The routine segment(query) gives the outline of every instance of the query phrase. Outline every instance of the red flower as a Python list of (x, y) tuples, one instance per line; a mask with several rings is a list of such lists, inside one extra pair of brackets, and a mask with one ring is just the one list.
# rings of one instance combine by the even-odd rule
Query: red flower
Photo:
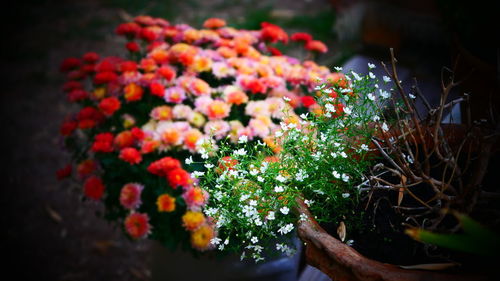
[(87, 197), (92, 199), (97, 200), (101, 199), (104, 193), (105, 187), (102, 181), (99, 177), (93, 176), (92, 176), (85, 181), (84, 186), (84, 193)]
[(107, 71), (105, 72), (100, 72), (95, 75), (94, 80), (94, 84), (103, 84), (113, 82), (117, 80), (118, 79), (118, 75), (116, 73)]
[(141, 99), (142, 99), (143, 93), (144, 91), (142, 87), (134, 83), (131, 83), (124, 87), (124, 96), (127, 101), (137, 101)]
[(311, 96), (303, 96), (302, 98), (301, 96), (301, 101), (304, 106), (304, 107), (308, 108), (313, 105), (317, 103), (316, 102), (315, 99)]
[(69, 92), (76, 89), (83, 89), (83, 84), (81, 82), (77, 81), (69, 81), (65, 83), (62, 88), (64, 92)]
[(82, 129), (86, 129), (93, 128), (98, 122), (102, 121), (103, 117), (102, 113), (99, 112), (96, 108), (92, 107), (88, 106), (90, 107), (83, 107), (77, 115), (78, 125), (78, 127)]
[(123, 23), (118, 26), (116, 30), (116, 33), (119, 35), (124, 35), (130, 38), (132, 38), (136, 36), (141, 30), (141, 28), (138, 24), (133, 22), (128, 22), (130, 23)]
[(177, 168), (170, 170), (167, 174), (167, 179), (169, 183), (169, 184), (172, 188), (176, 188), (179, 186), (185, 186), (191, 183), (191, 180), (190, 175), (188, 172), (181, 168)]
[(142, 156), (140, 152), (136, 149), (135, 148), (127, 147), (128, 148), (123, 148), (120, 152), (119, 158), (124, 161), (129, 163), (132, 165), (140, 163), (142, 160)]
[(123, 59), (116, 57), (107, 57), (104, 59), (95, 66), (95, 71), (98, 72), (113, 72), (117, 70), (117, 66), (121, 61)]
[(305, 46), (306, 49), (310, 51), (318, 52), (322, 53), (326, 53), (328, 50), (327, 46), (322, 42), (317, 40), (312, 40), (308, 42), (307, 42)]
[(303, 32), (298, 32), (291, 35), (291, 40), (294, 41), (299, 41), (308, 42), (312, 40), (312, 36), (310, 34)]
[(70, 136), (78, 126), (78, 123), (74, 121), (65, 121), (61, 126), (60, 130), (60, 134), (63, 136)]
[(125, 62), (121, 62), (118, 67), (119, 71), (124, 72), (133, 72), (137, 71), (137, 63), (133, 61), (123, 61)]
[(225, 20), (218, 18), (209, 18), (203, 23), (203, 27), (210, 29), (215, 29), (220, 28), (225, 26), (226, 24)]
[(138, 52), (140, 51), (140, 47), (138, 43), (134, 41), (133, 41), (126, 43), (126, 45), (125, 46), (128, 51), (134, 53), (134, 52)]
[(74, 102), (80, 101), (85, 99), (88, 98), (89, 94), (85, 91), (82, 89), (75, 89), (68, 93), (68, 97), (69, 101)]
[(260, 93), (264, 94), (267, 90), (267, 88), (264, 84), (260, 79), (252, 79), (247, 85), (248, 88), (252, 93), (257, 94), (255, 93)]
[(282, 52), (279, 49), (269, 46), (267, 47), (269, 52), (274, 56), (282, 56)]
[(136, 127), (135, 127), (131, 129), (131, 132), (133, 136), (136, 140), (140, 140), (139, 141), (144, 139), (145, 135), (145, 134), (140, 128)]
[(123, 131), (117, 135), (114, 140), (114, 144), (119, 148), (121, 149), (123, 148), (132, 146), (134, 143), (134, 139), (133, 134), (129, 131)]
[(121, 104), (120, 100), (116, 97), (109, 97), (101, 100), (98, 106), (100, 110), (105, 114), (103, 115), (109, 116), (113, 115), (116, 111), (120, 109), (121, 105)]
[(168, 156), (153, 162), (148, 166), (147, 170), (151, 173), (158, 176), (167, 176), (168, 172), (174, 169), (177, 169), (181, 167), (180, 161), (174, 158)]
[(261, 37), (264, 41), (268, 41), (272, 43), (277, 43), (275, 42), (281, 41), (286, 44), (288, 41), (288, 34), (280, 27), (270, 23), (264, 22), (260, 24), (262, 28), (261, 31)]
[(97, 166), (95, 161), (91, 159), (87, 159), (79, 163), (77, 167), (77, 172), (80, 177), (83, 178), (91, 174), (96, 168), (96, 166)]
[(64, 59), (60, 66), (60, 71), (63, 72), (68, 72), (71, 70), (78, 68), (82, 63), (80, 59), (78, 58), (72, 57), (71, 57)]
[(93, 52), (89, 52), (83, 55), (83, 59), (86, 63), (90, 63), (91, 64), (96, 63), (99, 59), (99, 55), (97, 53)]
[(145, 237), (149, 234), (151, 230), (151, 226), (149, 223), (149, 217), (147, 214), (139, 213), (132, 213), (125, 219), (124, 224), (124, 226), (127, 232), (132, 238), (137, 239)]
[(176, 74), (175, 71), (170, 68), (171, 67), (161, 66), (157, 71), (158, 74), (162, 77), (166, 79), (168, 83), (169, 82), (171, 81), (175, 78)]
[(65, 167), (58, 170), (57, 169), (56, 175), (58, 180), (60, 180), (66, 178), (70, 176), (72, 172), (72, 166), (73, 165), (69, 164), (65, 166)]
[(158, 35), (157, 34), (153, 29), (146, 27), (141, 30), (140, 35), (141, 38), (148, 42), (151, 42), (157, 39)]
[(88, 73), (81, 69), (76, 69), (69, 72), (68, 71), (67, 78), (69, 80), (80, 80), (86, 77), (87, 74)]
[(152, 82), (150, 85), (150, 93), (155, 96), (157, 96), (163, 98), (164, 96), (164, 90), (165, 92), (164, 86), (160, 83), (156, 82)]
[(97, 152), (112, 152), (113, 150), (113, 143), (114, 137), (112, 133), (106, 132), (107, 133), (103, 133), (97, 134), (94, 138), (94, 142), (91, 148), (92, 151)]

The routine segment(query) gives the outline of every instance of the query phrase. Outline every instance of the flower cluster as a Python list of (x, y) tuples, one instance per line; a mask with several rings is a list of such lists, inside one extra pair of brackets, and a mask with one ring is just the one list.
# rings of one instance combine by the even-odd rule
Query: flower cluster
[[(66, 74), (68, 81), (62, 86), (68, 100), (79, 110), (66, 118), (61, 127), (60, 132), (76, 163), (76, 177), (83, 181), (85, 195), (88, 199), (105, 201), (107, 219), (123, 222), (124, 230), (133, 238), (151, 237), (174, 247), (181, 241), (190, 241), (193, 248), (204, 250), (214, 246), (209, 241), (217, 236), (214, 218), (201, 212), (208, 200), (210, 194), (199, 186), (198, 179), (210, 166), (195, 165), (185, 166), (179, 158), (189, 163), (212, 157), (215, 147), (228, 138), (234, 146), (239, 141), (275, 145), (275, 137), (280, 128), (280, 122), (289, 123), (299, 119), (296, 112), (318, 109), (312, 96), (318, 80), (342, 81), (343, 76), (311, 61), (300, 61), (282, 54), (273, 44), (288, 42), (289, 35), (278, 26), (263, 22), (261, 30), (240, 30), (226, 26), (223, 19), (208, 19), (200, 30), (184, 24), (174, 25), (163, 19), (139, 15), (131, 22), (120, 24), (116, 30), (117, 34), (125, 38), (128, 57), (102, 57), (92, 52), (84, 54), (81, 58), (67, 58), (59, 69)], [(327, 52), (324, 44), (301, 34), (292, 36), (292, 41), (303, 41), (307, 49), (314, 52)], [(68, 166), (58, 172), (59, 179), (73, 174), (73, 166)], [(184, 239), (182, 235), (189, 235), (191, 239)]]
[[(234, 149), (221, 144), (213, 157), (204, 161), (206, 165), (212, 166), (200, 180), (200, 186), (210, 194), (209, 202), (203, 209), (206, 215), (212, 218), (220, 237), (211, 241), (220, 250), (234, 250), (243, 251), (242, 257), (249, 257), (258, 261), (265, 258), (265, 249), (275, 249), (289, 255), (293, 253), (293, 244), (289, 239), (298, 221), (307, 219), (306, 215), (296, 212), (297, 199), (302, 199), (318, 222), (342, 222), (353, 229), (360, 214), (355, 212), (359, 191), (356, 187), (361, 181), (366, 180), (364, 174), (376, 155), (370, 141), (372, 137), (388, 127), (381, 116), (384, 100), (388, 98), (387, 92), (380, 90), (377, 79), (372, 78), (373, 74), (364, 76), (351, 72), (332, 82), (326, 80), (315, 88), (317, 94), (314, 99), (308, 100), (309, 112), (297, 116), (292, 112), (286, 112), (278, 130), (274, 131), (272, 144), (264, 143), (249, 143), (246, 137), (240, 137), (239, 146)], [(269, 245), (270, 241), (277, 241), (275, 247)], [(285, 97), (286, 103), (294, 102)], [(221, 243), (222, 239), (231, 242)]]

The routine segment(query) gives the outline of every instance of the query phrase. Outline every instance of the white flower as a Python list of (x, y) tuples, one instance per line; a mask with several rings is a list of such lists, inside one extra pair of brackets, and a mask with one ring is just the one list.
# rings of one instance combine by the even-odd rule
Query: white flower
[(209, 157), (208, 153), (202, 153), (201, 155), (202, 159), (208, 159)]
[(380, 90), (380, 96), (384, 99), (386, 99), (390, 97), (391, 95), (390, 93), (384, 90)]
[(389, 130), (388, 125), (384, 122), (381, 127), (383, 131), (388, 131)]
[(288, 224), (284, 225), (286, 226), (282, 226), (279, 230), (278, 228), (278, 232), (282, 234), (282, 235), (286, 234), (290, 232), (294, 229), (294, 227), (292, 223)]
[(349, 176), (345, 174), (342, 174), (342, 179), (344, 182), (348, 182), (349, 180)]
[(280, 207), (280, 212), (285, 215), (287, 215), (289, 212), (289, 208), (285, 206), (281, 208)]
[(280, 175), (277, 176), (276, 179), (277, 180), (280, 182), (282, 182), (282, 183), (286, 181), (287, 179), (287, 178), (280, 174)]
[(259, 182), (264, 182), (264, 178), (260, 176), (258, 176), (257, 179)]
[(374, 115), (376, 116), (373, 116), (372, 120), (375, 122), (376, 122), (380, 120), (380, 117), (378, 115)]
[(333, 92), (333, 89), (331, 88), (327, 88), (326, 90), (325, 88), (323, 92), (327, 94), (329, 94)]
[(221, 201), (223, 197), (223, 193), (221, 191), (217, 191), (214, 195), (214, 198), (219, 201)]
[(274, 190), (276, 193), (283, 192), (284, 191), (284, 187), (282, 186), (276, 186), (274, 189)]
[(243, 156), (246, 155), (247, 151), (243, 148), (236, 150), (234, 152), (235, 155)]
[(367, 151), (369, 149), (368, 145), (364, 144), (362, 144), (360, 148), (362, 149), (360, 150), (364, 150)]
[(331, 155), (333, 158), (337, 158), (338, 156), (338, 154), (334, 152), (332, 152)]
[(377, 67), (373, 64), (371, 63), (368, 63), (368, 65), (369, 69), (373, 69)]
[(208, 163), (204, 165), (206, 167), (204, 168), (210, 169), (214, 167), (214, 165), (209, 163)]
[(224, 245), (228, 245), (229, 243), (229, 238), (226, 238), (224, 242)]
[(307, 199), (303, 201), (305, 202), (304, 203), (309, 207), (315, 202), (313, 200), (309, 200)]
[(205, 213), (207, 216), (211, 216), (215, 215), (218, 211), (218, 209), (216, 208), (211, 207), (206, 209), (205, 208)]
[(351, 72), (352, 74), (355, 79), (359, 81), (362, 80), (362, 77), (357, 74), (356, 72), (352, 71)]
[(370, 92), (367, 96), (369, 100), (375, 101), (373, 100), (375, 100), (375, 96), (371, 93)]
[(309, 118), (308, 117), (308, 113), (304, 113), (306, 114), (302, 113), (300, 116), (300, 118), (305, 119)]
[(245, 194), (244, 194), (240, 196), (240, 201), (246, 201), (250, 196), (251, 195)]
[(378, 89), (380, 87), (378, 86), (380, 85), (376, 84), (373, 86)]
[(348, 93), (352, 91), (352, 89), (348, 88), (344, 88), (339, 91), (342, 93)]
[(220, 246), (219, 244), (218, 250), (222, 251), (223, 249), (224, 251), (224, 246), (222, 243)]
[(317, 189), (315, 190), (312, 191), (318, 194), (323, 195), (325, 194), (322, 190)]
[(192, 156), (190, 156), (190, 157), (185, 159), (185, 163), (188, 165), (192, 164), (193, 162)]
[(296, 180), (301, 182), (305, 179), (309, 177), (304, 170), (300, 169), (299, 170), (295, 176), (295, 178)]
[(337, 147), (339, 147), (341, 144), (337, 142), (334, 142), (334, 146)]
[(415, 99), (417, 97), (415, 95), (411, 94), (409, 94), (409, 96), (411, 99)]
[(250, 206), (257, 206), (257, 201), (255, 200), (250, 200), (249, 203)]
[(210, 242), (212, 245), (216, 245), (220, 244), (220, 243), (222, 240), (220, 238), (216, 237), (214, 239), (213, 237), (210, 241)]
[(383, 81), (387, 83), (391, 81), (391, 78), (387, 76), (383, 76)]
[(352, 246), (354, 244), (354, 240), (347, 240), (346, 243), (348, 246)]
[(260, 218), (258, 218), (254, 220), (255, 225), (257, 226), (261, 226), (263, 224)]
[(246, 217), (253, 217), (256, 213), (257, 215), (257, 210), (255, 208), (251, 206), (245, 205), (243, 208), (242, 212), (244, 213)]
[(248, 142), (248, 136), (244, 135), (241, 135), (238, 140), (238, 144), (239, 142), (240, 144)]
[(335, 107), (331, 104), (329, 103), (325, 105), (325, 107), (328, 113), (329, 112), (336, 112), (336, 111)]
[(347, 198), (351, 195), (348, 193), (342, 193), (342, 197), (345, 198)]
[(341, 67), (334, 67), (334, 69), (338, 72), (342, 71), (344, 69)]
[(313, 89), (317, 91), (318, 91), (324, 88), (326, 84), (320, 84), (322, 85), (318, 85)]
[(339, 172), (335, 171), (333, 171), (332, 174), (335, 178), (340, 179), (341, 175)]
[(286, 102), (290, 102), (291, 100), (289, 97), (285, 96), (284, 95), (283, 100)]
[(306, 221), (308, 217), (306, 214), (302, 213), (300, 215), (300, 221)]
[(347, 158), (348, 157), (346, 153), (342, 151), (341, 153), (340, 151), (340, 155), (344, 158)]
[(195, 178), (197, 178), (204, 175), (206, 173), (204, 172), (199, 171), (195, 171), (190, 174)]
[(251, 242), (254, 244), (255, 244), (259, 241), (257, 237), (256, 238), (255, 236), (251, 238)]
[(267, 216), (266, 219), (269, 220), (274, 220), (275, 218), (275, 213), (274, 211), (270, 211)]
[(275, 134), (276, 137), (280, 137), (283, 136), (283, 132), (281, 131), (276, 131)]
[(375, 79), (377, 77), (371, 72), (369, 72), (369, 76), (371, 79)]
[(344, 112), (346, 115), (350, 115), (352, 113), (352, 109), (350, 107), (346, 107), (344, 108)]
[(252, 176), (256, 176), (259, 172), (259, 170), (257, 169), (252, 169), (251, 168), (250, 173)]

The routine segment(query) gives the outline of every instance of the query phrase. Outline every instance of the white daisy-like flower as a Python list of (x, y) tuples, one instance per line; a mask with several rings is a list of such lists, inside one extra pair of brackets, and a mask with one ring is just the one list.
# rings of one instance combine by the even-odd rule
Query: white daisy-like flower
[(258, 218), (254, 220), (255, 225), (258, 226), (262, 226), (263, 223), (262, 222), (260, 218)]
[(241, 156), (245, 156), (247, 153), (247, 151), (243, 148), (236, 150), (233, 152), (235, 155)]
[(274, 220), (275, 218), (275, 213), (274, 211), (270, 211), (267, 216), (266, 219), (269, 220)]
[(190, 156), (190, 157), (185, 159), (185, 163), (188, 165), (192, 164), (193, 162), (192, 156)]
[(342, 197), (345, 198), (351, 197), (350, 196), (350, 194), (348, 193), (342, 193)]
[(368, 99), (372, 101), (375, 101), (375, 96), (371, 93), (370, 92), (367, 96)]
[(391, 78), (387, 76), (383, 76), (383, 80), (386, 84), (387, 83), (391, 81)]
[(343, 68), (341, 67), (335, 66), (337, 67), (334, 67), (335, 70), (339, 72), (343, 70)]
[(249, 197), (250, 199), (250, 195), (246, 194), (244, 194), (240, 196), (240, 201), (246, 201)]
[(283, 132), (278, 130), (278, 131), (275, 132), (275, 136), (279, 138), (279, 137), (283, 136)]
[(314, 202), (314, 200), (311, 200), (305, 199), (304, 202), (309, 208)]
[(250, 206), (257, 206), (257, 201), (255, 200), (250, 200), (249, 203)]
[(351, 71), (351, 73), (355, 79), (359, 81), (362, 80), (362, 77), (357, 73), (353, 71)]
[(341, 174), (339, 172), (335, 171), (333, 171), (332, 174), (335, 178), (340, 179), (341, 178)]
[(360, 146), (361, 150), (367, 151), (369, 149), (368, 145), (364, 144), (363, 144)]
[(238, 143), (243, 144), (243, 143), (247, 143), (248, 141), (248, 136), (244, 135), (241, 135), (238, 140)]
[(213, 164), (207, 163), (203, 165), (205, 166), (204, 167), (208, 169), (211, 169), (215, 166)]
[(386, 99), (390, 97), (391, 95), (390, 93), (384, 90), (380, 90), (380, 96), (384, 99)]
[(251, 169), (250, 171), (250, 175), (255, 176), (259, 173), (259, 170), (257, 169)]
[(257, 237), (256, 238), (255, 236), (251, 238), (251, 242), (254, 244), (255, 244), (259, 241)]
[(416, 99), (416, 96), (412, 94), (409, 94), (409, 97), (412, 99)]
[(262, 182), (264, 182), (264, 178), (260, 176), (258, 176), (257, 179), (257, 181)]
[(368, 62), (368, 67), (369, 69), (373, 69), (376, 68), (375, 64), (369, 63)]
[(375, 79), (377, 77), (371, 72), (369, 72), (369, 76), (371, 79)]
[(308, 113), (302, 113), (302, 115), (301, 113), (299, 117), (303, 119), (307, 119), (308, 117)]
[(283, 192), (284, 191), (284, 187), (282, 186), (276, 186), (274, 189), (274, 190), (276, 193)]
[(214, 239), (213, 237), (210, 241), (210, 242), (212, 245), (216, 245), (220, 244), (220, 243), (222, 240), (220, 238), (216, 237)]
[(384, 131), (388, 131), (389, 130), (388, 125), (384, 122), (381, 127), (382, 130)]
[(282, 182), (282, 183), (286, 181), (287, 179), (287, 178), (280, 174), (280, 175), (277, 176), (276, 179), (277, 180), (280, 182)]
[(349, 180), (349, 176), (344, 173), (343, 175), (342, 173), (342, 179), (344, 182), (348, 182)]
[(195, 178), (197, 178), (202, 176), (206, 173), (204, 172), (199, 171), (195, 171), (190, 174)]
[(284, 206), (285, 207), (280, 208), (280, 212), (285, 215), (286, 215), (288, 214), (290, 209), (288, 207)]
[(209, 157), (208, 153), (202, 153), (201, 155), (202, 159), (208, 159)]
[(279, 229), (278, 228), (278, 232), (282, 234), (282, 235), (286, 234), (290, 232), (294, 229), (294, 227), (292, 223), (288, 224), (287, 224), (283, 226)]
[(283, 100), (286, 102), (290, 102), (291, 100), (289, 97), (285, 96), (284, 95)]

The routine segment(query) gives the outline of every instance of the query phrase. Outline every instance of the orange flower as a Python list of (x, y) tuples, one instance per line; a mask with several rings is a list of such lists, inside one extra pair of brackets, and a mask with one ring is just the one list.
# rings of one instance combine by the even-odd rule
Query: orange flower
[(127, 101), (137, 101), (141, 99), (143, 95), (144, 91), (142, 87), (134, 83), (130, 83), (124, 88), (125, 96), (124, 96)]
[(203, 251), (212, 248), (213, 246), (210, 242), (215, 236), (215, 232), (211, 226), (205, 224), (198, 228), (198, 229), (191, 233), (191, 245), (195, 248), (201, 251)]
[(167, 51), (163, 49), (157, 48), (150, 52), (149, 55), (157, 64), (162, 64), (167, 62), (169, 58), (169, 55)]
[(216, 51), (225, 58), (237, 57), (237, 52), (233, 49), (229, 47), (223, 46), (221, 47), (219, 47)]
[(171, 170), (167, 172), (167, 179), (170, 186), (175, 189), (179, 186), (186, 186), (192, 182), (190, 175), (188, 172), (181, 168), (177, 168)]
[(176, 200), (175, 198), (167, 194), (162, 194), (157, 198), (157, 202), (156, 202), (158, 209), (159, 212), (172, 212), (175, 210), (176, 206), (175, 204)]
[(194, 61), (191, 67), (195, 72), (201, 72), (208, 71), (211, 69), (212, 65), (212, 60), (209, 58), (205, 56), (196, 56), (195, 58), (194, 56)]
[(179, 130), (175, 128), (171, 127), (170, 128), (166, 128), (161, 134), (161, 141), (167, 145), (179, 145), (181, 142), (181, 134)]
[(121, 132), (117, 135), (116, 136), (114, 140), (114, 143), (119, 149), (132, 146), (134, 143), (134, 138), (131, 132), (127, 130)]
[(127, 232), (132, 238), (137, 239), (145, 237), (149, 234), (151, 230), (151, 226), (149, 223), (149, 217), (147, 214), (139, 213), (132, 213), (125, 219), (124, 224), (125, 228)]
[(182, 217), (183, 224), (186, 229), (190, 231), (192, 231), (196, 229), (206, 221), (205, 216), (200, 212), (191, 211), (187, 211)]
[(159, 106), (154, 108), (150, 114), (153, 119), (158, 120), (171, 120), (173, 117), (172, 109), (170, 106), (164, 105), (163, 106)]
[(194, 151), (196, 148), (196, 144), (198, 141), (203, 135), (198, 129), (192, 129), (188, 131), (187, 131), (184, 137), (184, 143), (187, 148), (192, 151)]
[(218, 18), (209, 18), (203, 23), (203, 27), (211, 29), (215, 29), (220, 28), (225, 26), (226, 24), (225, 20)]
[(310, 51), (322, 53), (326, 53), (328, 50), (327, 46), (322, 42), (318, 40), (311, 40), (306, 43), (305, 48), (306, 49)]
[(220, 119), (229, 116), (230, 110), (230, 105), (220, 100), (213, 100), (208, 106), (207, 114), (210, 119)]
[(228, 92), (225, 97), (226, 98), (226, 102), (232, 104), (240, 105), (248, 102), (248, 96), (242, 91), (238, 89), (234, 89), (233, 91), (228, 91)]

